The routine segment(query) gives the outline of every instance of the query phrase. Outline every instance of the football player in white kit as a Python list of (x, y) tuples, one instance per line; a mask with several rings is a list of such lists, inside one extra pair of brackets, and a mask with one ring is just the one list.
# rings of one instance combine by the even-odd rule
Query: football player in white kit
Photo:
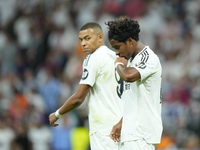
[(114, 62), (116, 58), (115, 52), (111, 50), (106, 46), (104, 44), (103, 34), (100, 25), (94, 22), (89, 22), (82, 26), (79, 33), (79, 39), (83, 50), (86, 55), (86, 57), (83, 63), (83, 70), (82, 77), (79, 84), (77, 91), (54, 113), (50, 114), (49, 121), (51, 126), (57, 126), (56, 122), (60, 116), (80, 106), (85, 99), (85, 97), (88, 101), (89, 116), (90, 144), (92, 150), (118, 150), (118, 143), (112, 140), (109, 135), (111, 130), (113, 126), (119, 122), (122, 116), (122, 102), (121, 98), (122, 92), (123, 87), (121, 86), (122, 81), (116, 71), (114, 66)]
[(140, 27), (137, 21), (131, 19), (125, 16), (121, 16), (113, 21), (109, 21), (105, 24), (109, 27), (108, 36), (111, 46), (115, 49), (116, 53), (119, 57), (115, 61), (115, 66), (119, 75), (124, 82), (124, 86), (122, 98), (124, 104), (123, 113), (123, 117), (118, 124), (114, 126), (109, 136), (115, 141), (121, 141), (122, 145), (122, 150), (155, 150), (156, 145), (160, 142), (163, 128), (162, 124), (161, 115), (161, 96), (160, 98), (162, 68), (159, 59), (155, 53), (147, 46), (146, 46), (139, 41), (139, 37)]

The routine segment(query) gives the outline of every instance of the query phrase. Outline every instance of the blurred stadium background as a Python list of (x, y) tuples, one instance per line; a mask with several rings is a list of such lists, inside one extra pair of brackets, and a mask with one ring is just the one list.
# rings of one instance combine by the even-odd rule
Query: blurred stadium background
[(89, 150), (87, 110), (87, 102), (85, 102), (77, 109), (65, 115), (59, 120), (60, 126), (56, 128), (50, 127), (48, 121), (48, 116), (64, 103), (67, 98), (76, 91), (82, 71), (82, 62), (84, 58), (79, 42), (78, 37), (79, 28), (85, 23), (89, 21), (96, 21), (102, 26), (104, 33), (106, 44), (110, 48), (107, 38), (107, 29), (104, 23), (121, 15), (125, 15), (139, 21), (141, 28), (140, 41), (145, 44), (150, 46), (160, 58), (163, 69), (162, 92), (162, 100), (163, 104), (162, 115), (164, 129), (161, 144), (157, 145), (157, 150), (200, 150), (200, 0), (90, 0), (0, 0), (0, 150)]

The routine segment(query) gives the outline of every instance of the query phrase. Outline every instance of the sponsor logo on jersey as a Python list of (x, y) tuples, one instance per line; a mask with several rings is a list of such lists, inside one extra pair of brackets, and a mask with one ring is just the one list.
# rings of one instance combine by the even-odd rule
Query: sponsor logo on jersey
[(129, 82), (125, 82), (124, 85), (124, 92), (126, 90), (130, 90), (131, 86)]

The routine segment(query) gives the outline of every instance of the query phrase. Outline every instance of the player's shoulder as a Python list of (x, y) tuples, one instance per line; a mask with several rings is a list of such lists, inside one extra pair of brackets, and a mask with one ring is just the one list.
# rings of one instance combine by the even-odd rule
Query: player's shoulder
[(104, 59), (106, 59), (106, 57), (110, 52), (111, 54), (110, 50), (111, 51), (107, 46), (102, 46), (97, 49), (92, 53), (86, 56), (86, 58), (84, 60), (84, 66), (87, 66), (89, 62), (90, 63), (94, 63), (96, 64)]
[(153, 50), (148, 46), (147, 46), (139, 53), (139, 58), (140, 56), (141, 60), (148, 61), (146, 60), (157, 61), (159, 59), (157, 55), (158, 54), (155, 54)]
[(153, 50), (148, 47), (150, 46), (146, 46), (142, 51), (138, 53), (138, 55), (134, 58), (132, 63), (136, 64), (136, 66), (140, 66), (140, 68), (146, 68), (146, 66), (150, 66), (148, 65), (158, 67), (158, 64), (160, 67), (160, 62), (158, 57), (154, 52)]
[(161, 68), (161, 65), (160, 60), (157, 54), (150, 48), (149, 47), (148, 45), (146, 51), (146, 52), (148, 55), (148, 59), (147, 63), (152, 65), (156, 67), (157, 69)]
[(100, 54), (111, 53), (113, 51), (106, 46), (104, 45), (100, 46), (93, 54)]
[(93, 53), (92, 52), (93, 57), (95, 57), (97, 59), (106, 59), (111, 58), (116, 59), (116, 57), (115, 52), (110, 49), (106, 46), (105, 45), (100, 47)]
[(83, 66), (88, 66), (89, 61), (91, 61), (90, 57), (91, 59), (91, 54), (90, 54), (88, 55), (87, 55), (83, 62)]

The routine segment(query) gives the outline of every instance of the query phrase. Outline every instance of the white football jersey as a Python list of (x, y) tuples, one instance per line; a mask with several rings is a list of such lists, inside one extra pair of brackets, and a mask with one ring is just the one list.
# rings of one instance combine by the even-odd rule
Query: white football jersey
[(124, 108), (122, 128), (122, 142), (127, 141), (141, 139), (145, 139), (149, 143), (160, 143), (161, 135), (163, 130), (161, 116), (161, 99), (160, 95), (161, 89), (161, 82), (162, 68), (159, 59), (155, 53), (147, 46), (143, 50), (135, 56), (133, 60), (129, 59), (127, 66), (129, 67), (133, 67), (138, 70), (142, 78), (134, 82), (124, 82), (124, 89), (122, 97), (124, 104)]
[(83, 70), (82, 79), (80, 80), (80, 84), (87, 84), (92, 87), (89, 92), (87, 96), (89, 113), (89, 121), (90, 135), (95, 132), (99, 132), (105, 135), (109, 135), (113, 126), (118, 123), (122, 116), (122, 103), (121, 96), (123, 88), (120, 83), (123, 82), (119, 77), (116, 71), (114, 66), (114, 62), (116, 58), (115, 52), (109, 49), (105, 46), (101, 46), (95, 51), (91, 54), (86, 57), (83, 63)]

